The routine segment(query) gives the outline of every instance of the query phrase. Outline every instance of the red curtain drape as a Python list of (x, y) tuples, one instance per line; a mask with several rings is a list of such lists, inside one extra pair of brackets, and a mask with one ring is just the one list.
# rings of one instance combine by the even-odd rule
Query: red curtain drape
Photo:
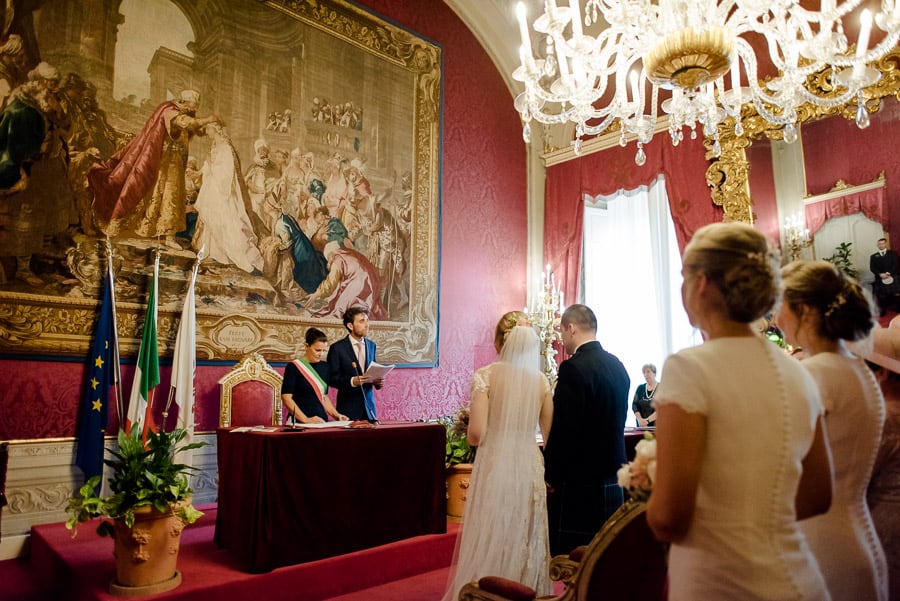
[(708, 162), (700, 135), (696, 140), (685, 139), (678, 147), (673, 147), (667, 135), (659, 134), (645, 149), (647, 160), (643, 166), (635, 165), (634, 158), (637, 147), (632, 143), (623, 148), (618, 146), (547, 168), (545, 211), (544, 257), (560, 283), (567, 299), (574, 303), (582, 297), (580, 277), (582, 264), (584, 195), (610, 195), (619, 190), (629, 190), (651, 183), (660, 172), (665, 176), (666, 189), (679, 247), (683, 249), (695, 230), (701, 226), (722, 219), (722, 209), (713, 205), (705, 176)]
[(828, 219), (845, 216), (861, 212), (868, 218), (882, 224), (884, 231), (889, 231), (888, 214), (884, 202), (885, 187), (881, 187), (849, 194), (831, 199), (807, 204), (805, 208), (806, 223), (812, 236), (822, 228)]

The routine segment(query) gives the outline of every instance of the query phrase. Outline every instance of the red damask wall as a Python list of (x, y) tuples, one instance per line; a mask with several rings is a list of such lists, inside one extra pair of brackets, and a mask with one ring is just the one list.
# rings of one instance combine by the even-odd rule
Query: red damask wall
[[(416, 419), (452, 413), (468, 396), (469, 381), (474, 368), (493, 359), (492, 331), (499, 314), (525, 305), (526, 227), (526, 158), (519, 119), (513, 108), (511, 95), (495, 67), (474, 36), (441, 0), (373, 0), (363, 3), (375, 12), (441, 45), (444, 53), (444, 101), (442, 172), (439, 367), (395, 370), (388, 379), (378, 398), (382, 419)], [(3, 387), (0, 391), (0, 439), (31, 439), (74, 436), (78, 405), (84, 378), (83, 362), (6, 359), (0, 361)], [(218, 414), (218, 380), (229, 366), (198, 366), (196, 382), (197, 407), (195, 415), (199, 430), (214, 429)], [(127, 365), (122, 368), (126, 395), (130, 388), (133, 368)], [(161, 391), (168, 389), (169, 371), (163, 367)]]

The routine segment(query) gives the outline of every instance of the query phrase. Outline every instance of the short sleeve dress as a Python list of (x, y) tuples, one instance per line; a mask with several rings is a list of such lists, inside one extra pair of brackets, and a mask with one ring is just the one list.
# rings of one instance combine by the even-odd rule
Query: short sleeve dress
[(654, 399), (656, 406), (677, 405), (687, 412), (703, 414), (707, 419), (706, 450), (698, 486), (695, 511), (686, 536), (671, 547), (669, 570), (669, 601), (766, 600), (822, 601), (829, 599), (823, 577), (796, 520), (795, 499), (801, 472), (801, 462), (813, 443), (817, 418), (823, 412), (815, 383), (803, 367), (768, 340), (755, 336), (714, 339), (671, 356), (665, 363), (666, 379), (660, 383)]
[(866, 492), (879, 447), (885, 416), (884, 398), (875, 376), (860, 358), (844, 356), (836, 353), (819, 353), (802, 362), (817, 382), (826, 414), (825, 422), (834, 468), (834, 487), (831, 505), (827, 513), (802, 521), (801, 526), (819, 563), (834, 601), (888, 601), (888, 575), (886, 559), (866, 501)]

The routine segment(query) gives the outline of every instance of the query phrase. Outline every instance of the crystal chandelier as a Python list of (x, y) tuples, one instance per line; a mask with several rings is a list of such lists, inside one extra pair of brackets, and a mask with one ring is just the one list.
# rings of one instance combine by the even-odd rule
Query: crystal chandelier
[[(690, 127), (692, 139), (702, 124), (704, 136), (713, 138), (713, 155), (719, 155), (718, 125), (729, 116), (735, 118), (735, 134), (741, 137), (740, 107), (751, 102), (758, 114), (774, 125), (783, 126), (785, 142), (796, 141), (798, 108), (807, 102), (828, 108), (846, 104), (857, 95), (857, 123), (861, 128), (869, 124), (861, 89), (877, 81), (881, 74), (866, 65), (890, 52), (900, 37), (900, 0), (882, 0), (881, 11), (874, 15), (868, 10), (856, 11), (862, 0), (821, 0), (820, 10), (805, 10), (797, 0), (586, 0), (583, 22), (586, 27), (596, 23), (602, 30), (596, 37), (585, 34), (578, 0), (559, 7), (556, 0), (544, 0), (544, 12), (533, 22), (533, 30), (546, 37), (543, 59), (533, 53), (524, 4), (519, 1), (517, 13), (522, 38), (521, 63), (512, 76), (526, 86), (514, 101), (524, 123), (523, 138), (530, 143), (530, 121), (546, 124), (575, 123), (574, 151), (579, 154), (583, 136), (596, 135), (618, 122), (622, 147), (631, 139), (637, 139), (636, 164), (641, 165), (647, 160), (643, 149), (657, 130), (659, 88), (672, 92), (659, 106), (669, 117), (669, 133), (675, 146), (683, 139), (683, 127)], [(763, 58), (777, 69), (777, 76), (761, 86), (757, 73), (757, 55), (748, 38), (764, 41), (768, 55)], [(828, 69), (833, 91), (827, 97), (810, 92), (805, 85), (809, 75)], [(855, 50), (851, 51), (841, 19), (859, 11), (860, 27)], [(875, 45), (868, 45), (873, 23), (885, 34)]]

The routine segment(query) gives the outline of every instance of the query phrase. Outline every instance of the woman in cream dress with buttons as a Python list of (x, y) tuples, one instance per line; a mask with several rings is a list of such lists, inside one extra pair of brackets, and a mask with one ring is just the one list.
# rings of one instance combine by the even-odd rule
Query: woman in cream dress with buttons
[[(543, 436), (547, 438), (552, 420), (552, 395), (548, 382), (540, 370), (539, 340), (532, 326), (517, 325), (517, 312), (505, 315), (497, 327), (499, 360), (476, 371), (472, 379), (469, 423), (467, 435), (469, 443), (478, 446), (467, 497), (462, 526), (454, 554), (448, 588), (443, 601), (456, 601), (461, 586), (485, 576), (503, 576), (523, 583), (544, 595), (553, 592), (549, 576), (549, 544), (543, 459), (535, 438), (536, 427), (540, 425)], [(504, 320), (512, 324), (505, 328)]]
[(827, 513), (801, 522), (801, 526), (819, 563), (834, 601), (888, 601), (888, 581), (886, 560), (866, 502), (866, 492), (877, 454), (885, 417), (885, 402), (876, 378), (864, 361), (847, 350), (844, 341), (855, 341), (866, 337), (873, 327), (873, 305), (857, 282), (844, 276), (833, 264), (823, 261), (801, 261), (790, 264), (783, 269), (784, 297), (777, 321), (788, 343), (801, 346), (807, 358), (802, 362), (817, 382), (826, 414), (827, 435), (833, 458), (835, 480), (831, 507)]
[(667, 375), (655, 392), (657, 453), (656, 477), (647, 512), (648, 522), (659, 540), (672, 542), (669, 561), (669, 599), (680, 601), (788, 600), (821, 601), (829, 599), (824, 579), (796, 520), (827, 511), (831, 493), (831, 467), (824, 435), (823, 412), (814, 381), (799, 363), (754, 330), (751, 324), (771, 309), (778, 295), (778, 262), (761, 234), (745, 223), (716, 223), (699, 229), (684, 251), (682, 298), (691, 323), (703, 331), (706, 342), (668, 357), (663, 372)]

